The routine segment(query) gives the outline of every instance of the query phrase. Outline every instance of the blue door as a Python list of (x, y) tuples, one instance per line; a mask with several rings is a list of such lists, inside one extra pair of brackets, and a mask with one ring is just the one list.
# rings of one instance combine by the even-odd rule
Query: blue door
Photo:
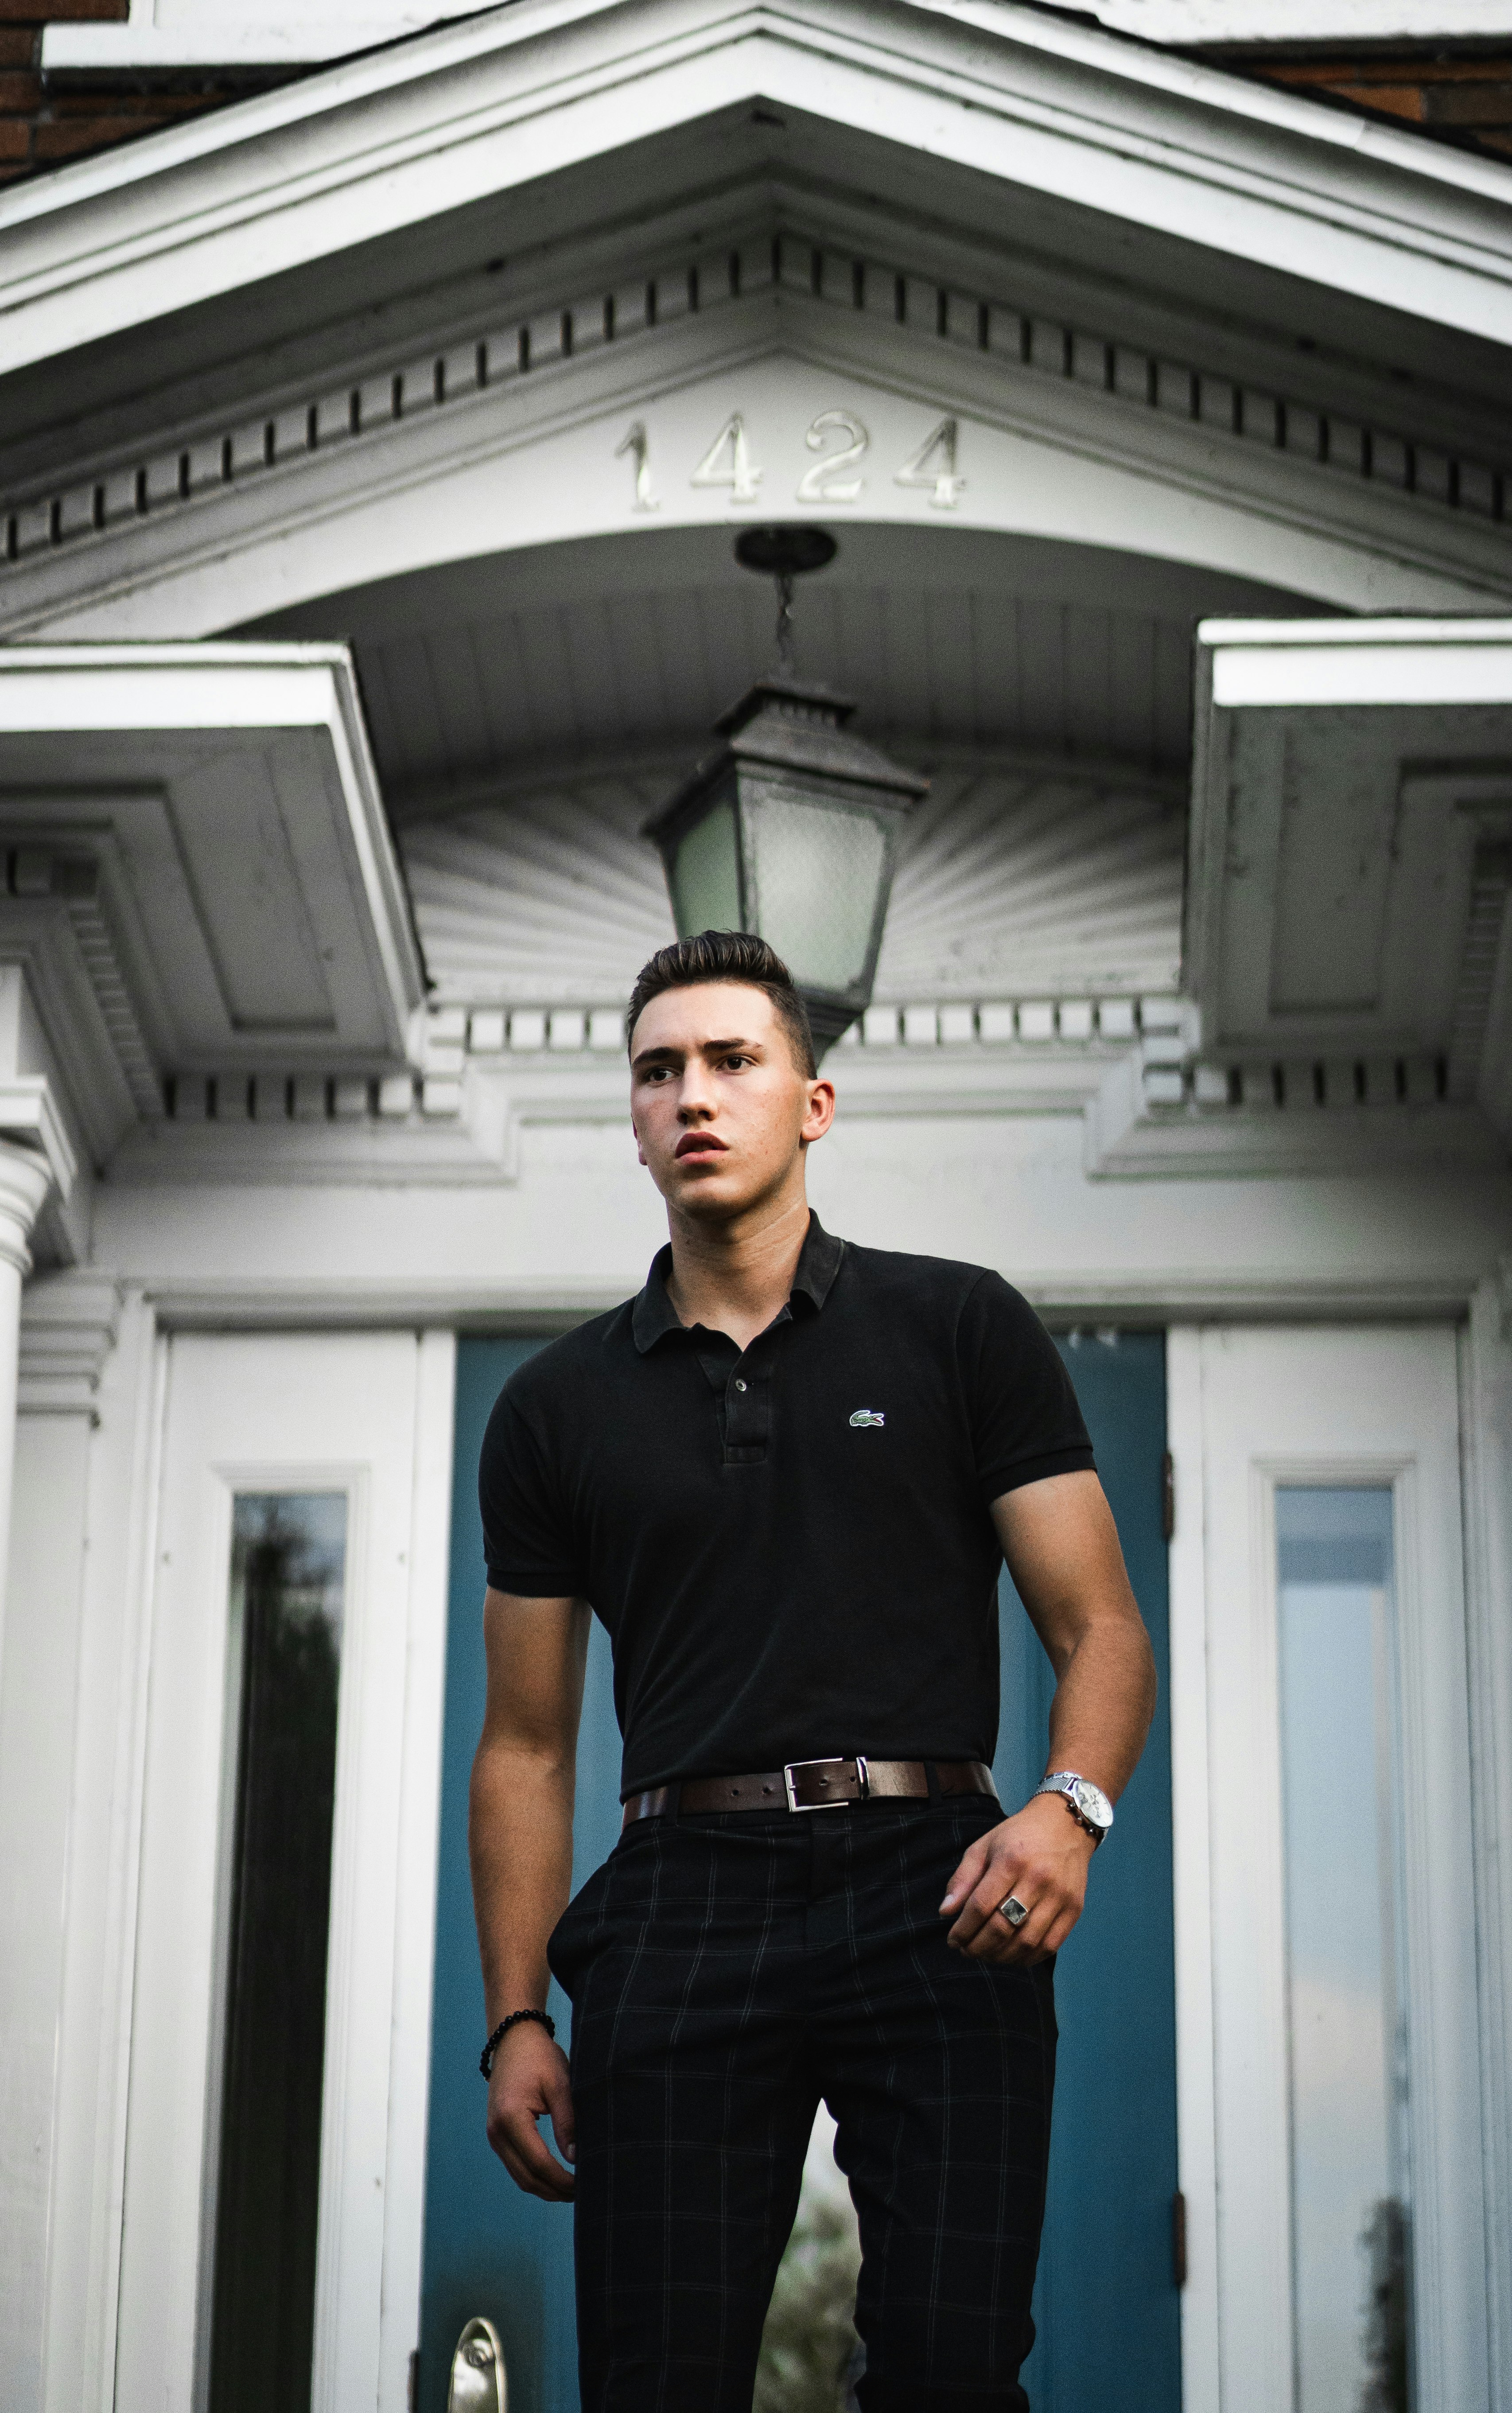
[[(1172, 2200), (1177, 2183), (1169, 1741), (1165, 1713), (1166, 1563), (1162, 1524), (1162, 1469), (1165, 1440), (1164, 1340), (1147, 1333), (1061, 1343), (1090, 1426), (1134, 1581), (1160, 1658), (1163, 1701), (1155, 1733), (1095, 1868), (1089, 1910), (1059, 1965), (1060, 2065), (1050, 2191), (1035, 2315), (1042, 2333), (1025, 2377), (1037, 2413), (1176, 2413), (1179, 2404), (1178, 2303), (1170, 2260)], [(467, 1783), (482, 1714), (482, 1545), (474, 1478), (484, 1427), (497, 1389), (538, 1342), (465, 1340), (460, 1343), (421, 2350), (416, 2413), (445, 2413), (451, 2356), (466, 2320), (487, 2314), (505, 2344), (512, 2413), (574, 2413), (577, 2405), (570, 2211), (521, 2196), (485, 2144), (478, 2053), (485, 2029), (467, 1864)], [(1003, 1584), (1003, 1720), (996, 1774), (1005, 1802), (1020, 1801), (1042, 1771), (1051, 1673), (1005, 1577)], [(610, 1849), (616, 1834), (619, 1749), (604, 1636), (595, 1626), (580, 1747), (573, 1882), (580, 1884)], [(561, 2022), (569, 2007), (553, 1991), (552, 2008)]]
[[(489, 1413), (505, 1380), (541, 1342), (463, 1339), (458, 1347), (454, 1472), (419, 2381), (414, 2413), (446, 2413), (451, 2361), (464, 2323), (477, 2314), (491, 2317), (504, 2345), (511, 2413), (576, 2413), (578, 2400), (570, 2207), (548, 2204), (519, 2193), (486, 2143), (482, 2123), (486, 2091), (477, 2065), (486, 2028), (472, 1910), (467, 1843), (468, 1779), (484, 1708), (484, 1672), (481, 1608), (485, 1577), (476, 1486), (478, 1461)], [(620, 1739), (614, 1710), (607, 1639), (594, 1623), (579, 1745), (573, 1874), (576, 1887), (606, 1856), (617, 1836)], [(549, 2005), (565, 2042), (571, 2008), (554, 1982)]]
[[(1163, 1514), (1165, 1406), (1164, 1335), (1127, 1334), (1060, 1342), (1088, 1423), (1134, 1590), (1153, 1638), (1162, 1698), (1147, 1751), (1118, 1809), (1115, 1829), (1093, 1861), (1087, 1911), (1058, 1961), (1056, 1994), (1060, 2038), (1047, 2208), (1034, 2311), (1039, 2336), (1023, 2378), (1036, 2413), (1174, 2413), (1180, 2406), (1179, 2302), (1173, 2269), (1173, 2206), (1177, 2179), (1174, 1950), (1168, 1674), (1167, 1560)], [(1006, 1575), (1002, 1576), (1002, 1716), (995, 1774), (1004, 1803), (1020, 1802), (1043, 1772), (1053, 1676)]]

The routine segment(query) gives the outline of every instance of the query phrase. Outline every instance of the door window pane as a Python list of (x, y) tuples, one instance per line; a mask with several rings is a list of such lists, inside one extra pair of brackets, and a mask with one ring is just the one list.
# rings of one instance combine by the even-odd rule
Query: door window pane
[(238, 1494), (233, 1509), (230, 1617), (237, 1735), (230, 1863), (210, 2376), (210, 2413), (307, 2413), (311, 2391), (326, 1986), (347, 1510), (344, 1493)]
[(1404, 2145), (1405, 2044), (1398, 1971), (1399, 1936), (1392, 1497), (1389, 1488), (1283, 1487), (1277, 1491), (1279, 1643), (1288, 1997), (1297, 2413), (1405, 2413), (1408, 2406), (1408, 2220)]

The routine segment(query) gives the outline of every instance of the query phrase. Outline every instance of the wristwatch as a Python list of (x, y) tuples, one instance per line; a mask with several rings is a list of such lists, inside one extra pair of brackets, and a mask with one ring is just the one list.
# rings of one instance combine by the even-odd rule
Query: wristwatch
[(1035, 1796), (1051, 1793), (1061, 1794), (1078, 1823), (1093, 1837), (1094, 1844), (1099, 1844), (1114, 1822), (1114, 1810), (1105, 1794), (1094, 1784), (1072, 1771), (1056, 1771), (1047, 1776), (1036, 1788)]

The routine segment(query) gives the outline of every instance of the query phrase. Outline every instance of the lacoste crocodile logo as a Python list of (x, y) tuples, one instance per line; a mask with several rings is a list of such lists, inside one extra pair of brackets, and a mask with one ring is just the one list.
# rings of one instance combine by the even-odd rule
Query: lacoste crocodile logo
[(861, 1408), (852, 1414), (848, 1421), (852, 1428), (883, 1428), (885, 1421), (884, 1414), (866, 1408)]

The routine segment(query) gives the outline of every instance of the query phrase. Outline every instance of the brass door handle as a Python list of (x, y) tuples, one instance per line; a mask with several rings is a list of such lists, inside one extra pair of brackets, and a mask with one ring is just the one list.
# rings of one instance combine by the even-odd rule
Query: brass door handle
[(482, 2316), (469, 2319), (461, 2333), (452, 2357), (447, 2413), (508, 2413), (507, 2380), (500, 2339), (491, 2321)]

